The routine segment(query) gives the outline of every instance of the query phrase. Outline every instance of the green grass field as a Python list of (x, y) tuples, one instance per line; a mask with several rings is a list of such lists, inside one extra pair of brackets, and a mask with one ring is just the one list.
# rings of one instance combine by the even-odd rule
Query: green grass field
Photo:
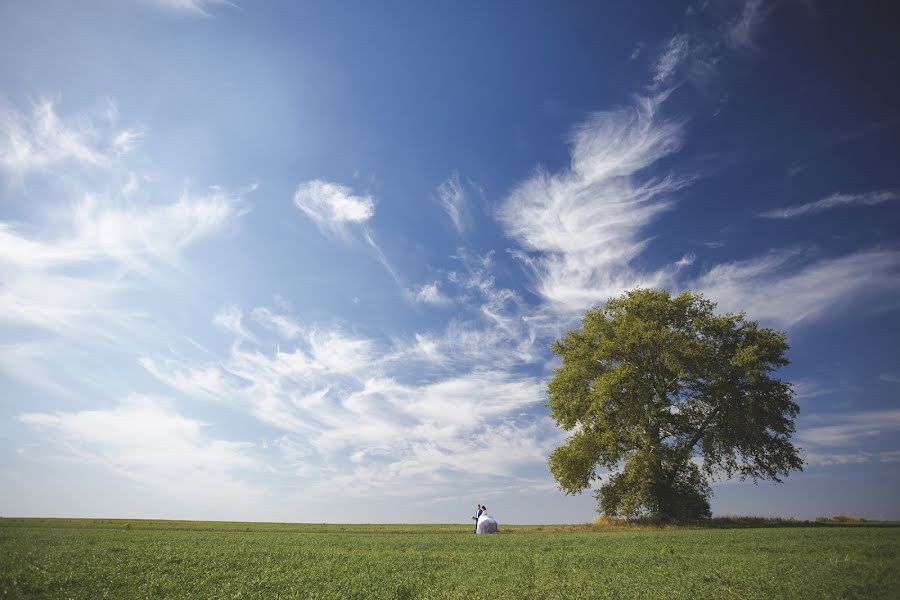
[(161, 521), (0, 519), (0, 598), (460, 598), (875, 598), (900, 598), (900, 528), (867, 526), (682, 529), (625, 529), (593, 530), (587, 527), (503, 527), (500, 535), (476, 536), (463, 525), (305, 525)]

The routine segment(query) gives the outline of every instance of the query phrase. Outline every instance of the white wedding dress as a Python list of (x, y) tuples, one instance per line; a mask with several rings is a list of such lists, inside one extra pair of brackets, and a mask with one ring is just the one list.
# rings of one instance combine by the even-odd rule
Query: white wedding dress
[(476, 533), (479, 534), (489, 534), (498, 532), (498, 525), (496, 520), (486, 514), (484, 514), (478, 518), (477, 522)]

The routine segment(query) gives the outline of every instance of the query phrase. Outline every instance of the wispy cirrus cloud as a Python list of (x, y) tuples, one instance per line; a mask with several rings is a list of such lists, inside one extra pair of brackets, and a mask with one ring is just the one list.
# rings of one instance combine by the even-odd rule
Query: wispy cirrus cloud
[(873, 463), (893, 463), (900, 462), (900, 449), (885, 449), (885, 443), (895, 440), (900, 429), (900, 410), (892, 409), (869, 410), (820, 415), (815, 413), (800, 419), (797, 437), (803, 448), (802, 458), (806, 464), (813, 467), (824, 467)]
[(499, 219), (506, 233), (524, 249), (514, 253), (534, 277), (536, 292), (558, 308), (575, 311), (603, 302), (609, 297), (638, 286), (655, 287), (669, 281), (670, 275), (668, 268), (646, 271), (631, 266), (649, 242), (642, 231), (673, 205), (673, 195), (691, 182), (691, 176), (660, 175), (655, 177), (646, 173), (656, 162), (680, 149), (683, 138), (682, 123), (661, 117), (658, 111), (665, 96), (635, 99), (635, 105), (608, 112), (597, 113), (576, 128), (572, 136), (571, 161), (570, 167), (554, 174), (541, 169), (514, 189), (500, 206)]
[(111, 408), (70, 412), (35, 412), (19, 415), (19, 421), (48, 435), (53, 452), (63, 451), (68, 458), (105, 467), (158, 494), (200, 505), (227, 497), (235, 501), (257, 497), (260, 491), (247, 483), (243, 476), (259, 469), (259, 461), (253, 456), (254, 444), (212, 438), (207, 434), (205, 423), (181, 415), (167, 399), (136, 394), (124, 398)]
[[(541, 169), (516, 187), (503, 202), (497, 215), (507, 234), (520, 246), (509, 251), (533, 278), (535, 288), (544, 303), (530, 314), (533, 324), (577, 313), (634, 287), (698, 290), (717, 302), (722, 310), (746, 310), (751, 317), (788, 327), (825, 317), (830, 310), (845, 307), (853, 300), (897, 291), (900, 254), (890, 249), (861, 250), (839, 257), (815, 259), (811, 253), (788, 248), (738, 261), (715, 265), (699, 276), (689, 277), (687, 268), (697, 259), (692, 253), (657, 267), (636, 267), (651, 240), (645, 230), (674, 205), (674, 195), (693, 181), (692, 174), (653, 174), (653, 168), (666, 157), (680, 151), (685, 135), (683, 122), (664, 118), (661, 107), (669, 91), (637, 99), (633, 106), (597, 114), (574, 131), (570, 167), (553, 174)], [(679, 33), (671, 37), (651, 70), (651, 90), (666, 88), (684, 63), (718, 61), (722, 44), (703, 37)], [(762, 214), (771, 218), (788, 218), (850, 204), (872, 205), (896, 199), (896, 191), (889, 190), (862, 194), (836, 194), (819, 201)], [(740, 4), (739, 14), (728, 28), (733, 50), (752, 49), (753, 37), (773, 9), (767, 3), (751, 0)], [(708, 247), (720, 247), (724, 242), (709, 242)]]
[(416, 303), (425, 304), (436, 306), (445, 306), (451, 303), (451, 299), (444, 294), (441, 290), (439, 281), (433, 281), (408, 292), (408, 296), (411, 301)]
[(65, 384), (70, 382), (68, 370), (72, 368), (75, 361), (70, 359), (65, 366), (58, 364), (56, 357), (60, 355), (62, 349), (58, 344), (39, 342), (21, 342), (17, 343), (0, 344), (0, 371), (7, 376), (38, 388), (55, 396), (71, 398), (76, 395), (71, 386)]
[(741, 51), (747, 51), (755, 48), (755, 38), (773, 8), (763, 0), (744, 0), (736, 17), (729, 23), (726, 33), (725, 41), (731, 48)]
[(827, 416), (820, 416), (813, 415), (803, 420), (798, 428), (798, 437), (802, 443), (831, 447), (842, 446), (857, 446), (872, 439), (895, 434), (900, 432), (900, 409), (886, 409), (884, 410), (871, 410)]
[(498, 285), (492, 272), (495, 265), (493, 252), (478, 256), (459, 248), (454, 256), (460, 263), (461, 270), (449, 272), (443, 284), (449, 299), (460, 309), (442, 330), (420, 332), (409, 338), (395, 340), (396, 349), (393, 360), (414, 364), (417, 368), (454, 372), (472, 365), (503, 370), (539, 362), (544, 358), (540, 344), (548, 336), (548, 330), (533, 312), (535, 308), (527, 305), (515, 290)]
[(844, 307), (850, 302), (900, 290), (900, 251), (875, 249), (859, 251), (838, 257), (810, 261), (804, 252), (793, 250), (775, 252), (743, 261), (719, 264), (697, 279), (688, 282), (687, 287), (700, 291), (718, 303), (720, 309), (729, 311), (746, 310), (751, 318), (765, 320), (778, 326), (789, 327), (824, 317), (830, 310)]
[(822, 213), (831, 209), (853, 205), (864, 206), (872, 206), (900, 199), (900, 192), (893, 190), (882, 190), (862, 193), (849, 194), (839, 193), (832, 194), (819, 200), (798, 205), (777, 209), (773, 209), (759, 214), (758, 216), (773, 219), (785, 219)]
[(841, 387), (824, 385), (816, 381), (805, 379), (800, 380), (794, 380), (792, 384), (795, 400), (808, 400), (814, 398), (831, 395), (840, 391)]
[(688, 35), (683, 33), (679, 33), (670, 38), (662, 54), (659, 58), (654, 66), (653, 77), (653, 85), (658, 88), (669, 84), (681, 64), (689, 57), (690, 51), (690, 39)]
[(355, 195), (350, 187), (322, 180), (312, 180), (299, 185), (294, 195), (294, 204), (316, 224), (324, 234), (347, 238), (347, 226), (363, 224), (375, 215), (375, 203), (373, 197), (366, 195)]
[(634, 61), (638, 59), (641, 55), (643, 51), (646, 44), (642, 41), (639, 41), (635, 46), (632, 52), (629, 57), (629, 61)]
[[(234, 316), (233, 332), (253, 328), (249, 335), (235, 333), (235, 341), (226, 357), (194, 364), (169, 357), (141, 358), (143, 368), (171, 387), (192, 397), (225, 402), (248, 411), (253, 417), (281, 432), (293, 455), (302, 452), (311, 467), (303, 470), (326, 493), (332, 493), (349, 471), (354, 474), (356, 488), (386, 495), (399, 486), (411, 490), (433, 475), (433, 483), (451, 485), (454, 473), (481, 480), (487, 473), (512, 479), (517, 469), (540, 468), (556, 432), (549, 422), (537, 424), (525, 414), (543, 401), (543, 381), (469, 360), (444, 364), (419, 354), (418, 340), (383, 342), (337, 327), (303, 326), (291, 317), (257, 307), (250, 315), (265, 315), (256, 325), (242, 320), (239, 311), (230, 311)], [(288, 322), (296, 325), (298, 333), (288, 343), (272, 324)], [(268, 335), (279, 334), (280, 343), (272, 353)], [(490, 461), (476, 469), (474, 455), (482, 455)], [(419, 369), (423, 363), (440, 366), (441, 372)], [(421, 493), (435, 492), (426, 486)]]
[(210, 9), (215, 6), (224, 5), (235, 6), (234, 2), (230, 0), (138, 0), (141, 2), (174, 13), (180, 13), (198, 16), (211, 16)]
[(54, 101), (44, 100), (33, 104), (29, 115), (4, 102), (0, 104), (0, 168), (15, 176), (20, 177), (34, 171), (45, 171), (59, 164), (69, 162), (84, 166), (107, 168), (111, 166), (116, 158), (133, 150), (143, 135), (138, 128), (117, 129), (108, 112), (102, 116), (63, 118), (58, 114)]
[(200, 365), (188, 370), (184, 369), (180, 361), (173, 359), (153, 359), (143, 356), (137, 362), (150, 374), (170, 387), (190, 397), (218, 402), (229, 403), (235, 401), (233, 391), (240, 384), (236, 381), (229, 381), (230, 375), (213, 364)]
[(806, 452), (802, 454), (803, 459), (805, 464), (810, 466), (821, 467), (844, 465), (853, 465), (871, 463), (875, 462), (882, 463), (895, 463), (900, 462), (900, 450), (872, 452), (867, 451), (845, 452)]
[(464, 233), (470, 226), (472, 217), (471, 213), (469, 196), (457, 172), (453, 172), (438, 188), (438, 198), (443, 208), (450, 218), (459, 233)]
[(294, 193), (294, 205), (313, 221), (324, 235), (347, 241), (351, 240), (354, 232), (369, 246), (378, 261), (400, 288), (405, 289), (401, 278), (380, 247), (367, 223), (375, 215), (375, 199), (369, 195), (356, 195), (350, 187), (335, 183), (317, 179), (300, 184)]
[(232, 334), (237, 341), (250, 340), (255, 339), (252, 333), (245, 327), (243, 311), (238, 307), (234, 305), (228, 305), (220, 309), (214, 316), (212, 320), (215, 325)]
[(100, 321), (121, 321), (133, 316), (132, 311), (119, 306), (114, 300), (119, 293), (134, 284), (133, 275), (148, 274), (161, 265), (171, 266), (177, 262), (186, 247), (225, 228), (243, 213), (239, 199), (219, 188), (211, 188), (207, 193), (198, 195), (184, 194), (175, 202), (150, 205), (115, 201), (90, 195), (70, 208), (66, 217), (61, 220), (65, 229), (53, 236), (37, 236), (7, 222), (0, 222), (0, 261), (6, 278), (0, 294), (0, 320), (52, 330), (61, 333), (73, 332), (85, 327), (97, 327)]
[(273, 313), (270, 309), (263, 307), (257, 307), (252, 312), (252, 316), (254, 320), (271, 330), (277, 332), (283, 339), (293, 339), (304, 333), (303, 327), (290, 317), (285, 315)]

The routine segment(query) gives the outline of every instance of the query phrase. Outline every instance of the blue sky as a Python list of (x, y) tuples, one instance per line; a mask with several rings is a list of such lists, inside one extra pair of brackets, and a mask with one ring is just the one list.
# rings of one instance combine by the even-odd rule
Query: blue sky
[(792, 364), (780, 374), (795, 385), (805, 469), (779, 486), (725, 481), (714, 485), (713, 512), (811, 517), (836, 514), (898, 519), (900, 408), (900, 295), (900, 48), (889, 18), (874, 5), (842, 7), (810, 0), (516, 5), (512, 3), (322, 3), (179, 0), (10, 1), (0, 5), (0, 391), (0, 515), (315, 521), (466, 522), (475, 502), (485, 503), (502, 522), (584, 522), (595, 516), (591, 494), (569, 497), (558, 491), (544, 461), (563, 438), (542, 403), (555, 363), (548, 344), (576, 324), (584, 310), (636, 286), (701, 291), (719, 305), (788, 332)]

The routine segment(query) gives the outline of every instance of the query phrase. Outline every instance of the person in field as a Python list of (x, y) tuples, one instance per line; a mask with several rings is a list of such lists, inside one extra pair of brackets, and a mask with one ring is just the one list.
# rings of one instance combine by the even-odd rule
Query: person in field
[(478, 518), (481, 516), (483, 510), (481, 505), (477, 504), (476, 512), (472, 519), (475, 520), (475, 528), (474, 532), (477, 533)]
[(476, 534), (492, 534), (498, 532), (498, 522), (488, 514), (486, 507), (482, 506), (481, 509), (481, 515), (478, 517), (476, 527)]

